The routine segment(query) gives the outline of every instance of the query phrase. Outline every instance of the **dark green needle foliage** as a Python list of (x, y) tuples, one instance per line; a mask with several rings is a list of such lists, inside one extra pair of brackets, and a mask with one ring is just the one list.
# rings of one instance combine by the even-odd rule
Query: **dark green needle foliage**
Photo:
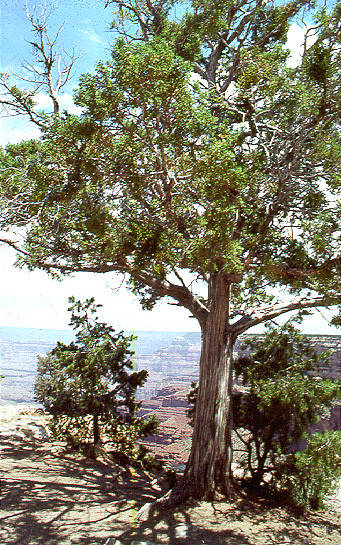
[(56, 347), (44, 357), (38, 357), (38, 371), (35, 387), (35, 397), (53, 417), (53, 428), (56, 433), (66, 438), (74, 445), (92, 445), (91, 452), (95, 452), (95, 448), (104, 441), (112, 444), (112, 449), (132, 458), (137, 448), (136, 442), (139, 438), (157, 431), (157, 423), (154, 418), (142, 419), (135, 416), (139, 405), (135, 400), (136, 389), (144, 384), (147, 378), (147, 371), (134, 372), (131, 358), (134, 353), (129, 349), (134, 336), (125, 336), (122, 332), (116, 333), (112, 327), (98, 320), (97, 309), (102, 305), (96, 305), (93, 298), (82, 301), (76, 301), (73, 297), (69, 299), (71, 315), (70, 323), (75, 331), (75, 340), (68, 345), (58, 342)]
[[(315, 376), (321, 366), (329, 365), (329, 353), (317, 354), (309, 339), (290, 323), (282, 327), (268, 327), (263, 337), (246, 340), (241, 347), (246, 353), (235, 361), (235, 370), (237, 378), (241, 379), (243, 386), (235, 389), (233, 395), (233, 427), (245, 453), (239, 459), (252, 485), (257, 488), (264, 484), (264, 478), (274, 490), (286, 489), (291, 501), (297, 505), (321, 507), (324, 493), (331, 490), (333, 480), (341, 473), (340, 446), (341, 432), (328, 432), (310, 437), (307, 433), (310, 426), (318, 422), (321, 418), (329, 416), (331, 403), (340, 395), (340, 385), (336, 382)], [(189, 417), (193, 419), (197, 393), (197, 386), (193, 384), (188, 399), (190, 404)], [(294, 453), (299, 448), (306, 445), (302, 452)]]
[[(322, 441), (315, 436), (309, 439), (307, 433), (311, 425), (317, 423), (321, 418), (329, 416), (331, 403), (340, 395), (340, 386), (337, 381), (322, 379), (316, 375), (320, 367), (328, 365), (329, 353), (317, 354), (309, 339), (305, 336), (291, 322), (282, 327), (268, 327), (262, 340), (249, 340), (243, 345), (248, 354), (237, 359), (235, 363), (236, 374), (247, 388), (246, 392), (234, 394), (234, 429), (246, 448), (245, 465), (254, 485), (258, 486), (263, 482), (265, 475), (272, 474), (272, 486), (290, 482), (286, 478), (291, 472), (299, 475), (295, 487), (290, 487), (290, 494), (295, 501), (320, 505), (320, 491), (316, 481), (317, 473), (322, 483), (328, 482), (330, 488), (331, 482), (330, 475), (337, 472), (337, 458), (332, 459), (326, 454), (327, 448), (320, 448), (322, 444), (329, 445), (329, 452), (336, 451), (340, 441), (340, 432), (332, 433)], [(307, 464), (308, 454), (313, 457), (316, 463), (315, 472), (301, 470)], [(308, 445), (304, 451), (298, 455), (292, 454), (308, 440)], [(322, 459), (326, 461), (326, 465), (321, 463)]]
[(315, 433), (307, 439), (307, 445), (302, 451), (288, 455), (283, 459), (283, 463), (278, 465), (275, 475), (277, 486), (286, 491), (287, 496), (291, 504), (303, 511), (308, 508), (318, 509), (326, 506), (325, 498), (334, 492), (341, 476), (341, 430), (329, 431), (321, 433)]

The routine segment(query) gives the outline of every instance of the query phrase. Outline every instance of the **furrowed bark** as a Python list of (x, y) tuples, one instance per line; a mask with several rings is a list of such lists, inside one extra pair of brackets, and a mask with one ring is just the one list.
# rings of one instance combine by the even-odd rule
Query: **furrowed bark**
[(175, 488), (166, 495), (152, 504), (147, 504), (138, 512), (138, 519), (143, 515), (149, 515), (161, 510), (170, 508), (182, 503), (189, 498), (213, 500), (217, 493), (230, 495), (232, 484), (231, 472), (232, 454), (231, 434), (232, 428), (232, 372), (233, 364), (232, 360), (234, 337), (228, 326), (229, 300), (230, 283), (224, 273), (216, 273), (211, 282), (211, 309), (208, 315), (205, 325), (202, 329), (202, 347), (200, 363), (200, 375), (198, 395), (196, 405), (191, 451), (183, 476)]
[(218, 273), (212, 281), (212, 292), (211, 309), (205, 327), (202, 332), (202, 350), (200, 364), (200, 377), (198, 395), (195, 414), (191, 453), (184, 473), (183, 480), (190, 489), (190, 495), (194, 497), (212, 499), (218, 492), (228, 495), (231, 489), (231, 473), (232, 451), (231, 441), (232, 417), (231, 393), (232, 389), (232, 353), (234, 340), (228, 330), (229, 292), (230, 287), (223, 273)]
[(137, 519), (155, 514), (160, 511), (174, 507), (191, 498), (212, 500), (219, 494), (230, 495), (232, 488), (232, 476), (231, 472), (232, 454), (232, 395), (233, 346), (235, 339), (233, 330), (228, 327), (229, 311), (229, 299), (230, 285), (225, 274), (221, 272), (214, 275), (211, 281), (211, 309), (208, 315), (205, 325), (202, 329), (202, 346), (200, 362), (200, 374), (198, 395), (196, 405), (191, 451), (184, 474), (177, 485), (166, 495), (152, 503), (145, 504), (137, 514)]
[(100, 440), (99, 425), (99, 419), (98, 414), (94, 414), (93, 417), (93, 443), (95, 448), (98, 444)]

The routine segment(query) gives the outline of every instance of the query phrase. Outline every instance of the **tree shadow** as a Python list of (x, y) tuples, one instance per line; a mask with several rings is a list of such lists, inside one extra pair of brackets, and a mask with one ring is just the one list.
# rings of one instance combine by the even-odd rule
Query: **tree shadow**
[(204, 522), (200, 524), (196, 521), (192, 521), (190, 513), (184, 509), (176, 510), (178, 511), (160, 514), (152, 518), (135, 525), (118, 536), (119, 542), (123, 545), (143, 545), (151, 545), (165, 543), (172, 545), (227, 545), (253, 545), (253, 543), (248, 537), (237, 531), (224, 528), (223, 530), (217, 521), (216, 528), (212, 529), (203, 526)]
[(14, 545), (25, 545), (32, 542), (43, 545), (48, 543), (50, 545), (58, 545), (60, 537), (58, 532), (37, 519), (38, 518), (29, 512), (25, 512), (22, 516), (18, 517), (15, 523), (15, 534), (8, 538), (12, 540), (5, 540), (4, 543), (10, 543)]
[[(281, 510), (279, 515), (278, 510), (264, 505), (255, 506), (253, 502), (248, 504), (249, 512), (245, 512), (246, 501), (239, 503), (239, 507), (227, 502), (220, 502), (220, 507), (212, 503), (207, 511), (207, 519), (200, 507), (200, 502), (196, 505), (180, 508), (155, 515), (142, 522), (136, 519), (130, 526), (119, 535), (116, 534), (117, 540), (108, 541), (106, 545), (118, 544), (123, 545), (155, 545), (159, 544), (182, 545), (254, 545), (254, 535), (261, 535), (265, 545), (277, 545), (281, 543), (291, 543), (297, 545), (303, 545), (316, 542), (309, 539), (315, 523), (317, 526), (321, 522), (320, 532), (325, 531), (341, 545), (341, 537), (339, 524), (326, 520), (314, 521), (312, 516), (305, 521)], [(322, 534), (314, 534), (322, 541)], [(276, 523), (271, 517), (276, 516)], [(339, 542), (336, 536), (340, 536)]]
[[(123, 469), (106, 459), (93, 460), (51, 443), (40, 444), (33, 441), (25, 440), (5, 443), (3, 462), (4, 476), (2, 489), (3, 495), (0, 534), (0, 541), (9, 545), (51, 545), (76, 543), (80, 545), (102, 545), (116, 542), (125, 545), (154, 545), (158, 544), (181, 545), (253, 545), (254, 541), (248, 530), (265, 532), (267, 537), (264, 543), (274, 545), (285, 541), (301, 545), (306, 544), (306, 529), (302, 532), (302, 522), (291, 515), (282, 511), (281, 518), (283, 525), (276, 527), (271, 519), (271, 509), (263, 504), (256, 505), (244, 498), (232, 504), (224, 501), (205, 505), (200, 503), (164, 513), (142, 522), (136, 519), (137, 506), (154, 501), (165, 492), (154, 485), (152, 476), (143, 470)], [(318, 517), (310, 517), (308, 524), (324, 525), (324, 531), (335, 536), (339, 531), (338, 525)], [(210, 520), (205, 519), (208, 512)]]
[(153, 501), (161, 492), (145, 485), (148, 477), (144, 470), (131, 472), (105, 460), (88, 459), (65, 448), (54, 452), (52, 444), (28, 440), (12, 441), (8, 439), (5, 443), (3, 451), (3, 471), (0, 528), (0, 542), (16, 545), (30, 543), (45, 545), (54, 545), (71, 541), (72, 534), (77, 536), (77, 543), (104, 543), (118, 524), (120, 532), (133, 518), (132, 509), (134, 501), (141, 503)]

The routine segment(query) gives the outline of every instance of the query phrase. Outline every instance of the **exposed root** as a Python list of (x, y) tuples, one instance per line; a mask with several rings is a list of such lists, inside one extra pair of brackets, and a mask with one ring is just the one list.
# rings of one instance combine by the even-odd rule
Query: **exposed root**
[(174, 508), (182, 504), (192, 496), (190, 488), (187, 487), (180, 483), (176, 487), (167, 492), (165, 495), (158, 499), (153, 502), (144, 504), (137, 513), (135, 517), (136, 520), (145, 519), (155, 516), (161, 512)]
[(157, 514), (157, 500), (154, 502), (152, 502), (144, 504), (137, 513), (134, 518), (136, 520), (146, 519), (150, 518), (155, 514)]
[(198, 494), (198, 491), (194, 489), (186, 479), (181, 479), (176, 486), (160, 498), (150, 503), (147, 503), (142, 506), (137, 513), (136, 520), (147, 519), (157, 515), (164, 511), (170, 510), (182, 505), (190, 500), (198, 500), (200, 499), (210, 501), (220, 500), (235, 496), (236, 492), (233, 487), (230, 487), (229, 491), (224, 494), (217, 491), (213, 491), (209, 494)]

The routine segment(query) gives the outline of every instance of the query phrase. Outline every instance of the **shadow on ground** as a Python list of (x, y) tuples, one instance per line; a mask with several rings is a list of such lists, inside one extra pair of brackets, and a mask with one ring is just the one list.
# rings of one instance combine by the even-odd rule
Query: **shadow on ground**
[(279, 513), (279, 509), (263, 511), (252, 510), (252, 513), (245, 513), (235, 506), (223, 502), (224, 507), (217, 510), (213, 504), (202, 503), (195, 507), (179, 510), (175, 512), (156, 516), (135, 526), (123, 532), (116, 540), (112, 539), (107, 545), (152, 545), (157, 544), (180, 545), (277, 545), (281, 544), (304, 545), (320, 544), (341, 545), (340, 527), (337, 522), (333, 523), (323, 520), (314, 522), (296, 519), (287, 513)]
[(123, 470), (106, 459), (98, 460), (87, 459), (66, 449), (61, 443), (40, 443), (36, 441), (9, 438), (2, 443), (2, 466), (3, 472), (0, 541), (7, 545), (159, 545), (278, 545), (284, 543), (299, 545), (341, 545), (341, 537), (336, 519), (324, 519), (317, 516), (302, 520), (296, 519), (280, 509), (265, 509), (242, 501), (233, 504), (225, 501), (213, 503), (204, 502), (141, 521), (135, 519), (138, 507), (147, 502), (151, 502), (162, 494), (162, 490), (153, 481), (153, 476), (143, 471), (133, 471)]
[(87, 459), (64, 448), (51, 443), (42, 443), (26, 440), (10, 440), (2, 441), (2, 467), (3, 471), (0, 528), (1, 543), (20, 545), (31, 544), (52, 545), (64, 543), (102, 543), (111, 535), (114, 528), (119, 525), (120, 533), (133, 519), (132, 507), (135, 501), (141, 503), (153, 501), (161, 492), (146, 486), (146, 480), (150, 477), (142, 471), (130, 472), (106, 461)]

